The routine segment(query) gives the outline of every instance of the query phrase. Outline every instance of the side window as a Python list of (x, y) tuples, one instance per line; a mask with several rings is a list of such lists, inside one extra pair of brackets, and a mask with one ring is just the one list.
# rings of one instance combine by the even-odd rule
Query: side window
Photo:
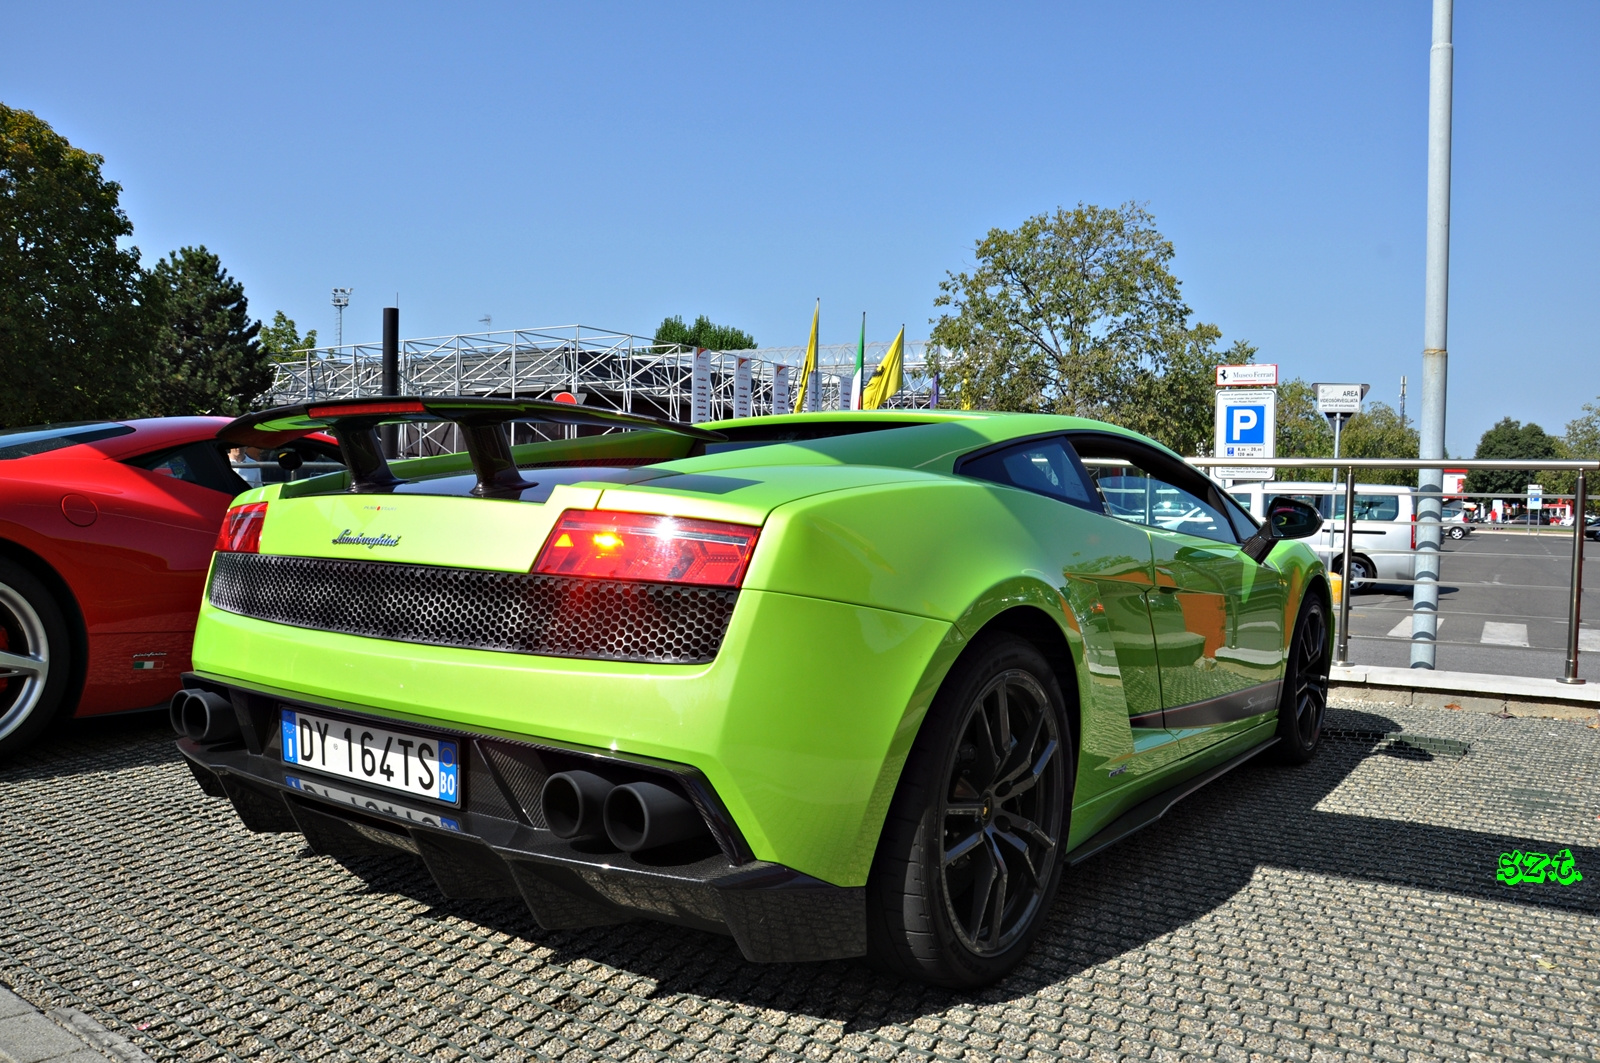
[[(1121, 519), (1159, 529), (1184, 533), (1230, 544), (1241, 542), (1231, 517), (1222, 509), (1219, 495), (1199, 473), (1190, 474), (1181, 463), (1128, 440), (1115, 439), (1074, 441), (1095, 485), (1104, 499), (1107, 512)], [(1236, 518), (1248, 521), (1241, 511)]]
[(1236, 535), (1240, 541), (1249, 540), (1259, 529), (1259, 524), (1242, 504), (1238, 504), (1235, 498), (1224, 495), (1223, 500), (1225, 510), (1233, 525)]
[(1099, 511), (1101, 507), (1091, 493), (1078, 462), (1065, 441), (1056, 438), (1028, 442), (968, 459), (958, 468), (961, 475), (1008, 485), (1081, 507)]
[[(1356, 494), (1354, 504), (1356, 521), (1396, 521), (1399, 517), (1399, 499), (1397, 495), (1387, 494)], [(1342, 492), (1333, 496), (1333, 515), (1339, 519), (1343, 519), (1345, 500)]]
[(129, 459), (127, 464), (145, 469), (159, 476), (166, 476), (232, 495), (240, 494), (251, 486), (231, 468), (223, 452), (223, 445), (212, 441), (202, 441)]

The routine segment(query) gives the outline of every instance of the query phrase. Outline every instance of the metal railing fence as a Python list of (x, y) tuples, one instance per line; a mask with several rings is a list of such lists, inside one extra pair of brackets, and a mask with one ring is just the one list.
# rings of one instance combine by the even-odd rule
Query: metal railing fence
[[(1355, 582), (1349, 578), (1354, 553), (1355, 524), (1363, 522), (1356, 509), (1357, 491), (1367, 487), (1410, 492), (1418, 504), (1431, 492), (1438, 502), (1444, 499), (1438, 489), (1358, 484), (1354, 478), (1356, 470), (1432, 470), (1562, 472), (1575, 473), (1575, 490), (1569, 498), (1574, 502), (1570, 574), (1565, 587), (1451, 580), (1452, 585), (1492, 586), (1501, 589), (1565, 590), (1567, 599), (1566, 664), (1559, 681), (1572, 685), (1585, 682), (1578, 675), (1582, 611), (1582, 574), (1588, 497), (1587, 475), (1600, 471), (1600, 461), (1574, 460), (1451, 459), (1444, 462), (1429, 459), (1325, 458), (1250, 459), (1205, 457), (1187, 459), (1200, 468), (1333, 469), (1343, 474), (1343, 483), (1331, 489), (1343, 494), (1342, 528), (1337, 527), (1340, 581), (1335, 664), (1350, 665), (1350, 601)], [(1414, 505), (1412, 511), (1417, 530), (1412, 551), (1372, 551), (1376, 553), (1408, 553), (1432, 556), (1431, 577), (1409, 579), (1384, 581), (1413, 585), (1441, 582), (1439, 557), (1442, 552), (1443, 523), (1439, 506)], [(1282, 491), (1287, 482), (1274, 475), (1272, 482), (1279, 486), (1271, 494), (1317, 495), (1332, 486), (1319, 483), (1293, 484), (1306, 490)], [(1437, 605), (1431, 639), (1437, 644)]]

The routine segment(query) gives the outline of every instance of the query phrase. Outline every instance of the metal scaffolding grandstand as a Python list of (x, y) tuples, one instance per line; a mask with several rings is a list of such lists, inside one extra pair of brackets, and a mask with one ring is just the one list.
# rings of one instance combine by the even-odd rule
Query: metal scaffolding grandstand
[[(576, 325), (520, 329), (400, 341), (400, 390), (402, 394), (549, 398), (566, 391), (586, 405), (684, 420), (694, 419), (693, 348), (659, 344), (647, 337)], [(382, 394), (382, 350), (379, 342), (308, 349), (302, 357), (277, 363), (274, 387), (264, 398), (269, 406)], [(751, 413), (757, 415), (773, 412), (774, 374), (779, 367), (788, 367), (790, 402), (798, 393), (804, 346), (710, 352), (709, 420), (734, 416), (736, 368), (745, 359), (751, 375)], [(819, 347), (819, 409), (832, 410), (848, 407), (856, 344)], [(938, 403), (936, 380), (926, 369), (927, 342), (906, 341), (903, 389), (886, 404), (893, 408), (928, 408)], [(413, 429), (407, 433), (403, 448), (411, 455), (457, 449), (458, 439)], [(865, 362), (868, 376), (887, 353), (889, 342), (867, 344)]]

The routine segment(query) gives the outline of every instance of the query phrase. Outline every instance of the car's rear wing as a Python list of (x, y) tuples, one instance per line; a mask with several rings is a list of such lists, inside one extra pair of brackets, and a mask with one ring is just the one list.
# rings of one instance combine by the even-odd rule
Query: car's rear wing
[(351, 478), (350, 490), (358, 492), (385, 491), (402, 482), (389, 468), (377, 431), (380, 424), (449, 422), (459, 426), (478, 482), (472, 493), (484, 496), (514, 495), (530, 485), (523, 481), (515, 464), (505, 427), (511, 421), (665, 432), (701, 441), (721, 441), (720, 433), (670, 420), (553, 401), (467, 397), (371, 397), (317, 402), (274, 408), (241, 416), (219, 430), (218, 439), (237, 445), (270, 448), (311, 433), (330, 432), (337, 438)]

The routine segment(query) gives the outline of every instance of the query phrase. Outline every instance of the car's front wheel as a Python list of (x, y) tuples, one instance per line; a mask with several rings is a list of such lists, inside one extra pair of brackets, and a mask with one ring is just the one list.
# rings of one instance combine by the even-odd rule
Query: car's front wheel
[[(1370, 589), (1373, 585), (1376, 575), (1376, 567), (1370, 559), (1360, 555), (1355, 555), (1351, 558), (1349, 582), (1351, 592), (1354, 593)], [(1337, 572), (1342, 570), (1342, 558), (1336, 557), (1333, 564), (1333, 570)]]
[(883, 830), (868, 884), (869, 956), (881, 969), (923, 981), (954, 987), (982, 986), (1003, 976), (1021, 960), (1042, 928), (1060, 880), (1072, 793), (1074, 757), (1061, 689), (1051, 667), (1033, 645), (1012, 635), (999, 635), (975, 641), (945, 681), (910, 752)]
[(1458, 526), (1450, 528), (1448, 533), (1450, 537), (1455, 540), (1459, 540), (1464, 538), (1466, 534), (1466, 530)]
[(1327, 700), (1330, 660), (1327, 616), (1322, 600), (1316, 593), (1309, 593), (1304, 601), (1289, 645), (1277, 729), (1282, 759), (1290, 763), (1304, 763), (1313, 755), (1320, 740)]
[(26, 568), (0, 557), (0, 758), (18, 750), (35, 740), (55, 718), (67, 688), (70, 670), (67, 628), (60, 609), (51, 593)]

